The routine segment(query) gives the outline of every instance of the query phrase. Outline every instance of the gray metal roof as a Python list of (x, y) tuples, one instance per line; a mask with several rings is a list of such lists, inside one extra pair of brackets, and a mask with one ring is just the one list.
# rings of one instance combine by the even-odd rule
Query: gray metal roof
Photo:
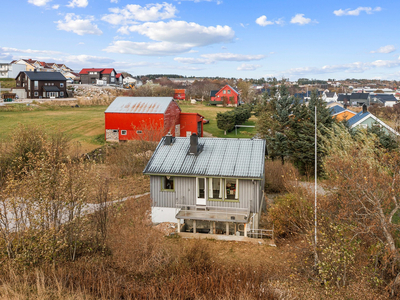
[[(51, 80), (58, 81), (63, 81), (67, 79), (59, 72), (50, 72), (30, 71), (24, 71), (24, 72), (31, 80), (35, 80), (40, 81), (40, 80), (53, 81)], [(19, 76), (18, 74), (17, 78)]]
[(164, 114), (167, 109), (169, 105), (173, 100), (173, 97), (117, 97), (110, 105), (106, 110), (105, 113), (145, 113)]
[(177, 137), (172, 145), (164, 145), (165, 136), (163, 137), (146, 167), (143, 173), (148, 174), (182, 175), (197, 176), (230, 177), (259, 179), (263, 178), (264, 170), (265, 140), (259, 139), (237, 139), (215, 138), (199, 138), (199, 144), (203, 147), (201, 153), (196, 156), (189, 154), (190, 138), (182, 137)]

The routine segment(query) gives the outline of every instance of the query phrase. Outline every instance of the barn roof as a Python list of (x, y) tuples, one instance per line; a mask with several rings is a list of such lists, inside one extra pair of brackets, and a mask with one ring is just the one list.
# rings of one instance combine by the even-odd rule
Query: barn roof
[(105, 113), (143, 113), (164, 114), (167, 109), (169, 105), (173, 100), (173, 97), (117, 97), (110, 105), (106, 110)]
[(265, 140), (259, 139), (207, 138), (199, 138), (198, 142), (202, 151), (197, 155), (193, 155), (189, 154), (190, 138), (182, 137), (177, 137), (171, 145), (165, 145), (165, 137), (163, 137), (160, 142), (148, 164), (143, 172), (145, 174), (204, 176), (226, 177), (243, 178), (262, 179), (264, 174)]

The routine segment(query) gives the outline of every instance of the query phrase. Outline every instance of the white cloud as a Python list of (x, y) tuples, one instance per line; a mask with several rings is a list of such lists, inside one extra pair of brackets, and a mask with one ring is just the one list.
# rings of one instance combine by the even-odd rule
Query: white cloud
[(267, 21), (267, 17), (264, 15), (263, 15), (258, 18), (257, 18), (255, 22), (259, 25), (265, 27), (263, 26), (272, 25), (276, 23), (273, 21)]
[(223, 1), (219, 0), (179, 0), (182, 1), (190, 1), (195, 3), (204, 2), (216, 2), (217, 5), (219, 5), (223, 3)]
[(53, 1), (51, 0), (28, 0), (28, 3), (32, 4), (36, 6), (45, 6), (47, 3)]
[(70, 13), (65, 16), (65, 20), (64, 21), (60, 20), (56, 22), (58, 24), (57, 27), (58, 30), (63, 30), (69, 32), (73, 32), (79, 35), (84, 35), (89, 34), (96, 35), (100, 35), (103, 33), (95, 24), (91, 24), (94, 19), (94, 17), (93, 16), (89, 16), (84, 19), (83, 20), (80, 16), (73, 14), (75, 13)]
[(374, 8), (368, 7), (359, 7), (353, 10), (350, 9), (350, 8), (343, 10), (344, 9), (335, 10), (333, 13), (337, 16), (357, 16), (363, 11), (367, 13), (367, 14), (371, 14), (375, 12), (378, 12), (382, 10), (381, 7), (377, 7), (373, 9)]
[(84, 8), (88, 6), (88, 0), (72, 0), (72, 2), (71, 0), (67, 6), (68, 7), (74, 8), (75, 7), (79, 7)]
[(266, 55), (246, 55), (242, 54), (224, 53), (215, 53), (211, 54), (205, 54), (201, 55), (201, 57), (206, 58), (212, 61), (245, 61), (260, 60), (266, 57), (264, 56)]
[(191, 58), (179, 57), (175, 57), (174, 60), (180, 62), (180, 63), (189, 64), (209, 64), (214, 63), (208, 59), (202, 58)]
[(387, 45), (387, 46), (380, 47), (379, 49), (375, 51), (371, 51), (371, 53), (385, 53), (385, 54), (394, 52), (396, 50), (395, 46), (391, 45)]
[(0, 47), (1, 50), (5, 52), (14, 53), (19, 53), (34, 54), (51, 55), (62, 54), (62, 53), (58, 51), (42, 50), (24, 49), (20, 49), (8, 47)]
[(240, 65), (237, 69), (239, 71), (252, 71), (257, 69), (263, 66), (260, 65), (250, 64), (244, 64)]
[(378, 60), (371, 62), (357, 62), (345, 64), (332, 65), (328, 65), (321, 67), (311, 67), (293, 68), (280, 73), (274, 75), (277, 76), (303, 75), (312, 74), (319, 74), (340, 72), (351, 73), (362, 73), (369, 70), (376, 68), (391, 68), (400, 66), (400, 56), (398, 60)]
[(192, 45), (182, 44), (176, 45), (178, 44), (167, 42), (143, 42), (121, 41), (114, 41), (112, 44), (103, 50), (110, 53), (132, 54), (139, 55), (159, 56), (161, 55), (173, 55), (181, 53), (187, 52), (191, 49)]
[(114, 25), (129, 24), (133, 24), (137, 21), (147, 22), (150, 21), (155, 21), (167, 19), (174, 18), (176, 13), (178, 12), (175, 6), (164, 2), (165, 3), (150, 4), (143, 6), (132, 4), (127, 5), (123, 8), (110, 8), (109, 10), (113, 14), (109, 14), (102, 17), (102, 20)]
[(58, 5), (54, 5), (53, 4), (52, 9), (56, 9), (55, 10), (59, 9), (60, 5), (56, 4)]
[(110, 0), (111, 3), (118, 3), (118, 0)]
[(291, 19), (290, 23), (295, 24), (301, 25), (305, 25), (311, 23), (311, 22), (318, 23), (317, 21), (313, 21), (309, 18), (305, 18), (304, 15), (305, 14), (297, 14)]
[(205, 54), (199, 55), (202, 57), (200, 58), (193, 58), (177, 57), (173, 59), (176, 61), (186, 64), (212, 64), (219, 61), (245, 61), (260, 60), (264, 58), (266, 56), (262, 55), (248, 55), (228, 53), (214, 53), (212, 54)]
[(87, 55), (68, 55), (61, 59), (66, 63), (72, 63), (86, 65), (94, 63), (104, 64), (109, 63), (113, 63), (115, 60), (106, 57), (102, 57)]
[(235, 32), (228, 26), (221, 26), (219, 25), (206, 27), (193, 22), (179, 21), (172, 20), (166, 23), (162, 21), (155, 23), (149, 22), (139, 25), (130, 26), (127, 30), (141, 34), (146, 36), (153, 40), (165, 42), (176, 43), (176, 48), (182, 47), (179, 45), (191, 45), (191, 47), (197, 47), (226, 42), (230, 42), (235, 36)]

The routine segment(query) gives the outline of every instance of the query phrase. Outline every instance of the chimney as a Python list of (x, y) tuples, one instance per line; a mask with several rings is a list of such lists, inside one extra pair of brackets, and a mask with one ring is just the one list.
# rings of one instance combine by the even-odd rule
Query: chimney
[(167, 145), (172, 145), (173, 141), (173, 137), (169, 131), (168, 133), (165, 137), (165, 141), (164, 144)]
[(368, 112), (367, 105), (364, 103), (362, 107), (362, 110), (363, 114)]
[(190, 145), (189, 154), (196, 155), (198, 154), (198, 137), (196, 133), (193, 133), (190, 137)]

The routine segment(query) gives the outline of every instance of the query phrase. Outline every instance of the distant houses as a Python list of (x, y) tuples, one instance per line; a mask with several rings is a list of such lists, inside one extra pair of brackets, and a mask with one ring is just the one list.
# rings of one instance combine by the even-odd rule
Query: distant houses
[(339, 121), (348, 120), (353, 117), (357, 113), (350, 110), (344, 108), (338, 105), (337, 105), (330, 107), (332, 117)]
[(210, 93), (210, 104), (215, 105), (221, 105), (225, 104), (228, 106), (238, 106), (240, 99), (240, 95), (238, 91), (230, 85), (226, 85), (219, 90), (212, 90)]

